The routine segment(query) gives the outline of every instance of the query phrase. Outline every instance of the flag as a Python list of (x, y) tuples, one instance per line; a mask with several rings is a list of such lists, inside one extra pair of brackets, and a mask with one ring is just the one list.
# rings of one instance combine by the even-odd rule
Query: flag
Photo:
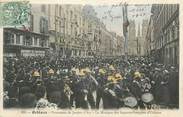
[(125, 36), (126, 31), (127, 33), (127, 28), (129, 25), (129, 23), (127, 15), (127, 6), (126, 3), (123, 7), (122, 5), (123, 15), (123, 33)]

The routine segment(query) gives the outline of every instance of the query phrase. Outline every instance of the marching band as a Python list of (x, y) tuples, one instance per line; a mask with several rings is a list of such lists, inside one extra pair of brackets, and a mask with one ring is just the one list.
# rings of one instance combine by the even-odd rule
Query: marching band
[(4, 108), (32, 108), (41, 109), (45, 108), (58, 109), (71, 109), (75, 108), (90, 109), (100, 109), (98, 108), (110, 109), (131, 108), (135, 109), (140, 108), (140, 109), (165, 108), (178, 108), (179, 98), (179, 80), (178, 67), (172, 66), (167, 66), (157, 63), (153, 58), (141, 57), (130, 57), (126, 60), (118, 57), (114, 58), (59, 58), (51, 59), (44, 57), (23, 57), (19, 58), (4, 58), (3, 71), (3, 104)]

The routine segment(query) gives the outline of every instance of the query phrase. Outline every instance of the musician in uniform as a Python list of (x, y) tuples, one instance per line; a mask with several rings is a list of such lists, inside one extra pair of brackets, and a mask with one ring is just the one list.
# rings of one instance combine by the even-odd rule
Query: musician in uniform
[(169, 82), (168, 83), (169, 79), (169, 72), (166, 70), (163, 71), (163, 76), (160, 83), (159, 94), (160, 100), (160, 104), (164, 109), (164, 107), (167, 108), (169, 106), (170, 102), (170, 93), (168, 88)]
[[(50, 96), (53, 91), (60, 91), (61, 90), (60, 86), (61, 84), (61, 83), (58, 82), (55, 76), (55, 71), (53, 69), (49, 69), (48, 72), (48, 78), (45, 85), (46, 85), (47, 95), (49, 101)], [(63, 85), (63, 82), (62, 84)], [(63, 87), (62, 89), (63, 90)]]
[(138, 101), (138, 106), (142, 107), (143, 109), (143, 105), (141, 99), (142, 92), (141, 89), (141, 77), (142, 77), (140, 73), (141, 72), (136, 71), (134, 74), (134, 77), (132, 78), (134, 78), (129, 88), (131, 93), (133, 94)]
[(79, 78), (79, 69), (77, 68), (72, 68), (71, 71), (70, 77), (69, 75), (71, 81), (70, 85), (71, 91), (72, 89), (73, 94), (71, 94), (70, 99), (70, 104), (73, 108), (74, 107), (73, 103), (75, 100), (75, 98), (77, 94), (76, 89), (79, 87), (76, 87), (79, 81), (80, 81)]
[(43, 84), (40, 74), (36, 69), (33, 73), (32, 78), (31, 85), (33, 92), (34, 92), (39, 84), (41, 84), (39, 85)]
[(87, 88), (88, 90), (88, 83), (87, 85), (85, 78), (86, 80), (86, 76), (84, 72), (83, 71), (85, 70), (81, 69), (79, 72), (79, 81), (76, 85), (77, 89), (76, 87), (75, 104), (77, 109), (78, 108), (88, 109), (87, 96), (88, 92)]
[(144, 105), (143, 107), (147, 107), (149, 110), (151, 107), (151, 106), (154, 102), (154, 96), (152, 95), (151, 86), (152, 88), (150, 81), (151, 80), (147, 77), (143, 77), (141, 81), (141, 89), (142, 93), (141, 100), (143, 101)]
[(116, 79), (116, 75), (115, 77), (116, 73), (115, 68), (111, 65), (110, 64), (109, 68), (107, 80), (107, 84), (105, 84), (103, 98), (103, 105), (104, 109), (110, 109), (119, 108), (119, 103), (117, 99), (116, 98), (115, 87), (118, 82), (119, 79)]
[(103, 95), (104, 91), (103, 93), (104, 88), (104, 84), (105, 85), (107, 80), (106, 71), (105, 70), (101, 68), (101, 69), (98, 70), (98, 74), (99, 73), (97, 77), (96, 75), (96, 77), (98, 84), (96, 95), (96, 108), (99, 108), (100, 100), (102, 99), (103, 101)]
[(86, 80), (85, 81), (87, 85), (88, 83), (88, 96), (87, 94), (88, 101), (92, 109), (93, 109), (97, 106), (95, 106), (95, 102), (93, 94), (94, 91), (96, 91), (96, 87), (98, 86), (98, 82), (97, 81), (91, 74), (91, 70), (89, 68), (85, 68), (84, 71), (84, 72), (86, 75)]

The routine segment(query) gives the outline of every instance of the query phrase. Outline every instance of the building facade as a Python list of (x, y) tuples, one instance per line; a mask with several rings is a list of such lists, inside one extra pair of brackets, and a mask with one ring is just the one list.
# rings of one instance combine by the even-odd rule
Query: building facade
[[(167, 64), (178, 65), (179, 63), (179, 5), (177, 4), (155, 4), (157, 5), (152, 5), (152, 9), (151, 10), (152, 14), (151, 19), (149, 25), (150, 28), (153, 27), (151, 28), (153, 29), (148, 29), (147, 36), (145, 37), (153, 37), (150, 42), (150, 45), (153, 45), (154, 43), (154, 47), (150, 49), (151, 54), (153, 51), (155, 59), (158, 61), (162, 63)], [(146, 38), (147, 40), (150, 38)]]
[(112, 51), (117, 51), (115, 50), (108, 49), (105, 54), (105, 52), (101, 52), (103, 49), (102, 45), (104, 41), (102, 41), (107, 39), (105, 38), (110, 38), (111, 42), (105, 42), (109, 45), (111, 44), (111, 49), (113, 46), (113, 40), (114, 36), (108, 31), (107, 30), (102, 22), (96, 17), (96, 13), (92, 6), (84, 5), (86, 6), (78, 5), (58, 5), (54, 4), (52, 5), (48, 5), (47, 13), (49, 18), (48, 24), (48, 28), (50, 37), (50, 48), (59, 55), (63, 57), (73, 57), (80, 56), (84, 57), (93, 56), (108, 55), (107, 53), (112, 53)]
[(146, 35), (145, 40), (146, 38), (145, 44), (146, 52), (145, 50), (145, 55), (148, 56), (154, 56), (155, 52), (155, 45), (154, 34), (154, 30), (152, 17), (151, 15), (149, 22)]
[(117, 56), (121, 56), (125, 55), (124, 52), (124, 37), (122, 36), (118, 36), (116, 37), (117, 39)]
[(137, 32), (136, 41), (136, 45), (137, 49), (136, 47), (137, 53), (137, 55), (140, 56), (144, 56), (145, 55), (147, 50), (146, 41), (146, 37), (148, 25), (148, 20), (146, 20), (144, 19), (141, 24), (138, 24), (137, 27)]
[(141, 43), (140, 52), (141, 52), (140, 55), (143, 56), (147, 53), (146, 52), (147, 48), (145, 47), (146, 45), (146, 36), (148, 27), (148, 23), (149, 23), (148, 19), (144, 19), (142, 22), (141, 27), (141, 33), (142, 31), (141, 35), (142, 33), (140, 43)]
[(135, 20), (133, 20), (129, 21), (130, 25), (129, 23), (128, 37), (128, 55), (137, 55), (137, 46), (136, 33), (136, 29)]
[(3, 43), (4, 49), (4, 56), (45, 56), (47, 51), (49, 47), (49, 38), (47, 24), (48, 20), (46, 16), (39, 5), (31, 5), (31, 10), (29, 20), (29, 26), (25, 26), (23, 25), (18, 27), (4, 28), (4, 45)]
[[(7, 50), (9, 51), (12, 49), (6, 49), (9, 45), (15, 44), (16, 46), (21, 46), (29, 48), (25, 50), (20, 49), (18, 53), (11, 54), (17, 56), (15, 55), (32, 56), (39, 55), (43, 56), (47, 54), (54, 58), (58, 56), (61, 57), (84, 57), (107, 56), (113, 56), (117, 55), (118, 48), (117, 43), (117, 36), (115, 33), (109, 32), (103, 22), (98, 18), (97, 19), (96, 13), (92, 6), (85, 5), (85, 6), (80, 5), (46, 4), (31, 4), (31, 8), (30, 19), (29, 23), (30, 25), (26, 27), (26, 26), (18, 28), (6, 29), (5, 34), (4, 44), (6, 45), (5, 51)], [(11, 31), (13, 36), (9, 35)], [(16, 45), (16, 38), (18, 45)], [(20, 37), (20, 43), (18, 42)], [(14, 40), (10, 39), (15, 38)], [(9, 40), (5, 38), (9, 38)]]

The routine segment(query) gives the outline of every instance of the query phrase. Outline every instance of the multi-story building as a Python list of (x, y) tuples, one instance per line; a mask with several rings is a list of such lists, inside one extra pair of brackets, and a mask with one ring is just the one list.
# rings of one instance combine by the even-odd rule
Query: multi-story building
[(107, 30), (105, 26), (103, 27), (101, 27), (101, 35), (99, 51), (101, 56), (116, 56), (117, 54), (117, 49), (119, 49), (117, 45), (117, 38), (116, 34), (112, 33)]
[[(84, 56), (82, 57), (89, 56), (96, 56), (100, 55), (101, 40), (106, 39), (102, 37), (103, 34), (107, 35), (111, 35), (109, 37), (111, 41), (106, 43), (111, 43), (111, 49), (107, 50), (111, 53), (115, 52), (117, 50), (112, 49), (115, 44), (113, 44), (113, 43), (115, 39), (114, 38), (106, 28), (104, 28), (103, 23), (96, 17), (96, 13), (92, 6), (88, 6), (88, 5), (84, 6), (80, 5), (56, 5), (52, 4), (54, 5), (48, 5), (48, 9), (47, 13), (49, 17), (49, 25), (50, 43), (52, 50), (56, 51), (57, 54), (61, 56), (67, 56), (71, 57), (78, 56)], [(105, 30), (103, 32), (108, 32), (102, 34), (102, 29), (103, 30)]]
[(148, 20), (144, 20), (143, 19), (142, 24), (138, 24), (137, 29), (136, 44), (137, 55), (140, 56), (144, 56), (147, 50), (146, 45), (146, 36), (148, 25)]
[[(155, 58), (160, 62), (166, 64), (178, 65), (179, 63), (179, 5), (177, 4), (155, 4), (153, 5), (151, 10), (152, 14), (151, 20), (153, 24), (153, 35), (155, 46)], [(150, 32), (146, 33), (148, 34)], [(149, 31), (151, 30), (147, 30)]]
[(141, 25), (139, 23), (138, 25), (137, 32), (136, 41), (136, 45), (137, 55), (140, 56), (141, 56), (142, 46), (145, 44), (142, 44), (142, 38), (141, 31), (141, 27), (140, 29)]
[(112, 38), (112, 56), (117, 56), (118, 48), (117, 49), (118, 46), (117, 41), (118, 43), (117, 34), (115, 32), (111, 32)]
[(133, 20), (129, 21), (130, 25), (129, 23), (128, 37), (128, 55), (137, 55), (137, 50), (136, 35), (136, 27), (135, 22), (136, 21)]
[(118, 35), (116, 38), (117, 38), (117, 56), (121, 56), (124, 55), (124, 37)]
[(49, 45), (48, 39), (49, 39), (47, 27), (48, 26), (47, 24), (48, 20), (47, 17), (42, 8), (40, 5), (31, 5), (30, 19), (29, 24), (31, 25), (27, 26), (23, 25), (19, 27), (4, 28), (4, 56), (45, 56), (46, 53), (48, 49)]
[(52, 4), (54, 5), (49, 5), (48, 10), (49, 22), (50, 40), (51, 44), (51, 48), (59, 53), (59, 55), (64, 56), (68, 56), (72, 57), (77, 56), (90, 56), (94, 54), (94, 44), (93, 40), (94, 40), (95, 27), (93, 21), (94, 16), (92, 16), (89, 14), (84, 13), (88, 9), (82, 10), (84, 9), (82, 5), (56, 5)]
[[(48, 53), (53, 57), (59, 56), (64, 57), (73, 57), (80, 56), (84, 57), (89, 56), (112, 56), (117, 55), (118, 47), (121, 47), (117, 43), (118, 40), (116, 34), (112, 33), (108, 31), (103, 23), (96, 17), (96, 13), (92, 6), (73, 5), (45, 4), (31, 4), (30, 23), (30, 27), (23, 27), (23, 30), (14, 28), (10, 29), (5, 29), (5, 38), (11, 38), (9, 39), (5, 39), (4, 44), (6, 45), (4, 50), (8, 53), (14, 55), (32, 56), (39, 55), (43, 56), (48, 49)], [(18, 49), (12, 48), (12, 44)], [(10, 44), (11, 48), (7, 49)], [(13, 34), (8, 34), (11, 32)]]
[(150, 56), (154, 56), (155, 48), (154, 32), (154, 30), (152, 17), (151, 15), (149, 22), (147, 30), (147, 33), (145, 39), (146, 39), (145, 44), (146, 52), (145, 50), (145, 55)]
[(143, 56), (147, 53), (146, 52), (147, 48), (145, 47), (146, 45), (145, 46), (146, 42), (146, 36), (148, 27), (148, 23), (149, 23), (148, 19), (144, 19), (142, 22), (141, 27), (141, 31), (142, 32), (141, 35), (142, 33), (141, 38), (140, 42), (141, 44), (140, 53), (141, 51), (140, 55)]
[(49, 18), (48, 21), (48, 29), (50, 37), (49, 39), (50, 43), (50, 49), (53, 51), (51, 52), (56, 54), (57, 55), (61, 55), (59, 54), (63, 55), (65, 51), (65, 42), (64, 37), (68, 37), (66, 36), (65, 35), (65, 15), (62, 9), (63, 9), (61, 5), (55, 4), (49, 4), (46, 10), (46, 14), (47, 14)]
[(85, 26), (84, 24), (83, 30), (83, 34), (86, 36), (84, 37), (86, 48), (85, 46), (86, 50), (86, 55), (88, 56), (92, 56), (97, 55), (98, 43), (99, 34), (100, 26), (97, 26), (101, 24), (100, 23), (97, 18), (96, 15), (96, 14), (92, 6), (89, 6), (87, 5), (83, 7), (82, 12), (84, 20)]

